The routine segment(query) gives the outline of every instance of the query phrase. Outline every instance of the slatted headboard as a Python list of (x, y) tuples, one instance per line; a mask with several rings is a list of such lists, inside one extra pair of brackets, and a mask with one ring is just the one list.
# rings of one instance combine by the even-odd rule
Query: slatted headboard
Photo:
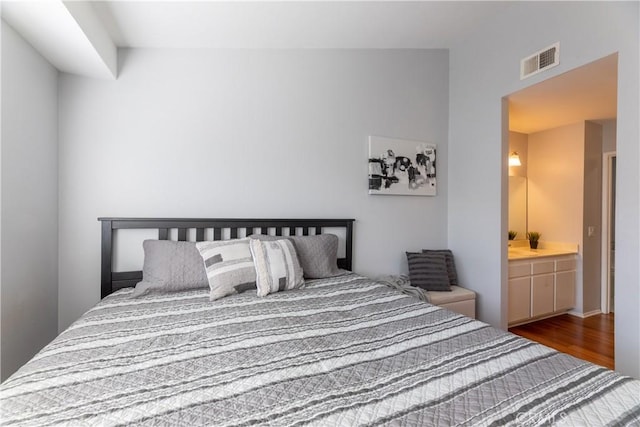
[(101, 299), (118, 289), (135, 286), (142, 278), (142, 271), (113, 272), (113, 243), (115, 231), (121, 229), (158, 229), (158, 240), (169, 240), (172, 229), (177, 229), (177, 241), (187, 241), (188, 231), (195, 229), (195, 241), (205, 241), (205, 230), (213, 229), (213, 240), (223, 240), (223, 230), (228, 229), (230, 239), (247, 236), (254, 234), (271, 234), (269, 230), (275, 230), (275, 236), (321, 234), (325, 228), (344, 228), (346, 232), (346, 249), (344, 258), (338, 258), (338, 266), (343, 269), (352, 270), (352, 240), (354, 219), (199, 219), (151, 218), (104, 218), (98, 218), (102, 225), (101, 266)]

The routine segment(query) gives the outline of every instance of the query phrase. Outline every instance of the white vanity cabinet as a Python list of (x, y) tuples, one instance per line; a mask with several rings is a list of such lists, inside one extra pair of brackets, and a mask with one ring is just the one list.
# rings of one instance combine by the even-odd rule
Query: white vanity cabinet
[(576, 269), (576, 255), (561, 255), (513, 260), (509, 260), (508, 303), (508, 321), (510, 326), (529, 322), (541, 318), (563, 313), (574, 307), (575, 303)]

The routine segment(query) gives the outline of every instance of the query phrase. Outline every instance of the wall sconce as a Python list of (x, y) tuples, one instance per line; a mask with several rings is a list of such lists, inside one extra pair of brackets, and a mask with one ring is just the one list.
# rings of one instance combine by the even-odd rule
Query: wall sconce
[(511, 152), (508, 159), (508, 164), (510, 167), (513, 166), (521, 166), (521, 163), (520, 158), (517, 152), (513, 151), (515, 152)]

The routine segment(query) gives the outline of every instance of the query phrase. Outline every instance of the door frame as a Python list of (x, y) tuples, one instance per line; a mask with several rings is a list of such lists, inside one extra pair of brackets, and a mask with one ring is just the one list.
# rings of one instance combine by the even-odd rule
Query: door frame
[(612, 206), (611, 189), (612, 160), (616, 155), (616, 151), (603, 152), (602, 159), (602, 213), (601, 260), (602, 264), (601, 273), (601, 310), (603, 314), (608, 314), (611, 310), (610, 304), (611, 290), (610, 277), (611, 259), (610, 255), (611, 251), (611, 225), (615, 218), (611, 218), (611, 210)]

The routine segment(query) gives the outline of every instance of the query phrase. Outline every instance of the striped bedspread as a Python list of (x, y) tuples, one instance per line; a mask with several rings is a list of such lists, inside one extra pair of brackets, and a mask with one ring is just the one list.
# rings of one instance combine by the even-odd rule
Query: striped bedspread
[(640, 382), (563, 354), (403, 294), (383, 284), (352, 274), (308, 283), (305, 289), (276, 293), (260, 299), (251, 291), (210, 302), (205, 290), (130, 299), (130, 288), (109, 296), (83, 316), (4, 383), (0, 389), (0, 416), (3, 425), (180, 425), (184, 426), (287, 425), (353, 426), (358, 425), (467, 426), (536, 425), (640, 425)]

